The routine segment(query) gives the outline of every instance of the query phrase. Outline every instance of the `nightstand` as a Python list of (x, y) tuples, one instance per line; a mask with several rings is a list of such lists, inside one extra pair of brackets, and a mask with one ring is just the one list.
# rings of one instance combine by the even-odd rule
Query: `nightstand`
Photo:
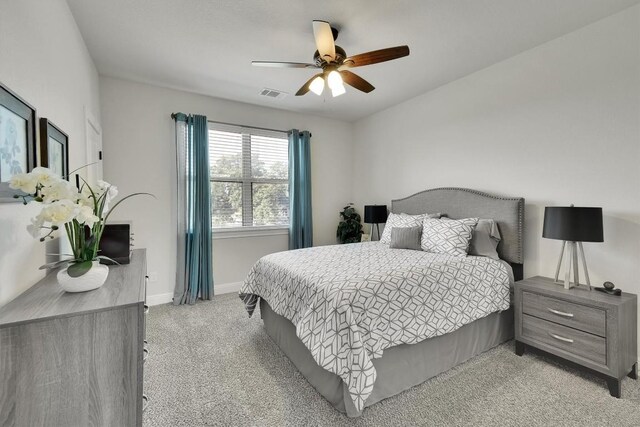
[(623, 292), (621, 296), (613, 296), (594, 290), (590, 291), (584, 286), (565, 290), (563, 286), (554, 284), (553, 279), (536, 276), (515, 283), (515, 325), (516, 355), (522, 355), (526, 346), (534, 347), (578, 366), (606, 379), (611, 395), (619, 398), (621, 394), (621, 381), (626, 375), (637, 380), (637, 295)]

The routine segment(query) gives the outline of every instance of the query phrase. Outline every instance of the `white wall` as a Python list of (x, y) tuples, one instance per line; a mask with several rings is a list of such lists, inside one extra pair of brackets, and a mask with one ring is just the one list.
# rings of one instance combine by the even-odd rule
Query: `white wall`
[[(99, 118), (99, 94), (98, 75), (67, 4), (64, 0), (23, 0), (0, 2), (0, 81), (36, 108), (38, 117), (47, 117), (69, 135), (70, 164), (71, 170), (85, 164), (85, 106)], [(39, 280), (44, 274), (37, 268), (45, 262), (44, 245), (30, 237), (25, 228), (30, 218), (38, 211), (17, 203), (0, 204), (0, 305), (9, 301)]]
[(355, 124), (354, 197), (359, 207), (366, 203), (389, 203), (391, 199), (407, 196), (423, 189), (445, 186), (469, 187), (503, 195), (520, 196), (526, 198), (525, 276), (554, 274), (561, 242), (541, 238), (544, 205), (602, 206), (604, 210), (605, 243), (584, 243), (592, 282), (598, 285), (609, 279), (626, 291), (640, 293), (640, 90), (640, 6), (636, 6), (396, 106), (361, 120)]
[[(351, 201), (352, 129), (349, 123), (274, 109), (261, 107), (101, 76), (100, 83), (103, 122), (104, 174), (106, 180), (117, 186), (122, 194), (138, 191), (152, 192), (158, 200), (134, 199), (113, 214), (114, 219), (132, 219), (137, 246), (148, 248), (148, 271), (158, 279), (151, 283), (148, 291), (152, 302), (164, 301), (172, 293), (175, 281), (176, 227), (174, 122), (169, 115), (174, 112), (203, 114), (212, 120), (285, 130), (296, 128), (312, 131), (312, 176), (314, 244), (321, 245), (334, 243), (339, 209)], [(242, 281), (255, 261), (266, 254), (287, 249), (287, 236), (277, 236), (214, 240), (214, 278), (217, 285)]]

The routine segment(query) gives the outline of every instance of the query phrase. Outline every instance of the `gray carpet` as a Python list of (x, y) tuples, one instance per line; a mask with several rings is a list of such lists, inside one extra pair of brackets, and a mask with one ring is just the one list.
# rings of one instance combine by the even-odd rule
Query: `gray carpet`
[(313, 389), (264, 332), (259, 313), (249, 320), (237, 295), (223, 295), (197, 305), (176, 307), (169, 305), (151, 307), (146, 332), (151, 352), (145, 368), (145, 391), (151, 402), (144, 416), (145, 426), (323, 426), (516, 425), (597, 425), (636, 426), (640, 424), (640, 381), (625, 379), (623, 383), (623, 399), (611, 398), (603, 380), (564, 367), (535, 354), (527, 353), (522, 357), (515, 356), (512, 342), (506, 343), (420, 385), (366, 409), (361, 418), (350, 419), (335, 410)]

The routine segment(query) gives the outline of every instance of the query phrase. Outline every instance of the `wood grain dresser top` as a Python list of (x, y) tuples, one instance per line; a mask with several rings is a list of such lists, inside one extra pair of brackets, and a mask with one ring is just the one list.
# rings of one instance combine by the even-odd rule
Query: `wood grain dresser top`
[(56, 277), (57, 270), (49, 274), (33, 286), (13, 300), (0, 308), (0, 328), (25, 322), (67, 316), (119, 307), (144, 303), (145, 295), (144, 281), (146, 274), (146, 249), (137, 249), (132, 252), (130, 264), (109, 266), (109, 274), (105, 283), (101, 288), (92, 291), (77, 293), (66, 293), (57, 282)]

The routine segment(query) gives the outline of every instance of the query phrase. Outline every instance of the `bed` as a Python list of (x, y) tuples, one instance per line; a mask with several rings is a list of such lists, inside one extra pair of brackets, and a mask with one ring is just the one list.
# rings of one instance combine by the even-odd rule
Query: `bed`
[(360, 416), (365, 408), (423, 382), (513, 337), (513, 319), (510, 284), (522, 278), (524, 199), (497, 196), (463, 188), (438, 188), (424, 191), (405, 198), (392, 201), (391, 211), (395, 213), (418, 214), (437, 211), (453, 219), (473, 217), (495, 219), (502, 238), (497, 248), (500, 260), (473, 256), (463, 257), (392, 248), (379, 242), (317, 247), (268, 255), (256, 263), (243, 285), (240, 295), (250, 316), (259, 304), (266, 331), (314, 388), (338, 410), (352, 417)]

